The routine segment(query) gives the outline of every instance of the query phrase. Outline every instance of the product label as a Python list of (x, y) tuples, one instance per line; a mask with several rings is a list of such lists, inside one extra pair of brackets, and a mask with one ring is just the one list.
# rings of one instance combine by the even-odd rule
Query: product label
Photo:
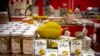
[(27, 39), (29, 40), (25, 39), (23, 41), (23, 52), (27, 53), (25, 52), (32, 54), (33, 52), (33, 40), (31, 40)]
[(43, 56), (41, 55), (45, 56), (46, 55), (47, 45), (47, 40), (43, 39), (39, 40), (35, 40), (35, 55), (40, 55)]
[(71, 43), (71, 55), (74, 55), (83, 56), (81, 55), (82, 51), (82, 41), (80, 40), (72, 40)]
[(47, 49), (47, 53), (46, 56), (58, 56), (57, 49)]
[(8, 39), (4, 37), (5, 38), (0, 38), (0, 52), (3, 53), (7, 53), (9, 51), (8, 48)]
[(69, 41), (67, 41), (59, 40), (58, 45), (58, 55), (65, 56), (70, 56), (70, 50), (69, 45)]
[(18, 38), (12, 38), (11, 41), (12, 49), (12, 53), (13, 51), (20, 52), (21, 51), (20, 42), (19, 36)]

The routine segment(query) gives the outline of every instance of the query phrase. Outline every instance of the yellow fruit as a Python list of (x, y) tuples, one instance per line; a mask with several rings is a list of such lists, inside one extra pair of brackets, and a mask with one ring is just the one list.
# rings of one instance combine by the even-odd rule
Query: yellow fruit
[(56, 22), (47, 22), (47, 23), (40, 26), (37, 30), (37, 31), (40, 35), (41, 36), (45, 38), (52, 39), (58, 39), (62, 33), (62, 29), (60, 25)]

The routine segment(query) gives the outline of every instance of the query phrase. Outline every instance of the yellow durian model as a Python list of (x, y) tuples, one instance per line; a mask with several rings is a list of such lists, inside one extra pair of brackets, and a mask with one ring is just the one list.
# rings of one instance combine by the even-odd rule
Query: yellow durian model
[(62, 29), (60, 25), (56, 22), (51, 21), (49, 22), (48, 22), (40, 26), (37, 30), (37, 31), (40, 35), (41, 37), (51, 39), (58, 39), (62, 33)]

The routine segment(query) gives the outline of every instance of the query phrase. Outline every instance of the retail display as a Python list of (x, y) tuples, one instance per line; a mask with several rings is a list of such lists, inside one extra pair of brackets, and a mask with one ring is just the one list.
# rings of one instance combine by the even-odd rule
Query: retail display
[[(0, 33), (2, 32), (6, 32), (8, 31), (10, 35), (9, 37), (8, 44), (11, 44), (10, 46), (7, 46), (13, 54), (11, 55), (15, 55), (17, 53), (30, 54), (34, 54), (36, 56), (73, 56), (78, 55), (76, 56), (81, 56), (85, 54), (93, 53), (94, 56), (94, 53), (92, 49), (90, 47), (91, 43), (91, 39), (89, 39), (90, 37), (85, 36), (85, 34), (81, 31), (76, 32), (75, 35), (77, 35), (73, 37), (69, 34), (71, 34), (71, 32), (67, 32), (68, 36), (66, 35), (62, 35), (62, 32), (63, 28), (61, 28), (61, 24), (60, 26), (56, 21), (52, 20), (48, 21), (50, 20), (47, 21), (43, 20), (36, 20), (36, 23), (30, 24), (31, 23), (27, 23), (31, 21), (22, 22), (24, 21), (18, 22), (10, 22), (7, 24), (1, 24)], [(0, 50), (1, 50), (0, 53), (6, 52), (4, 51), (3, 50), (3, 49), (1, 49)], [(2, 38), (3, 40), (2, 35), (0, 35), (0, 38), (1, 39)], [(3, 42), (0, 39), (0, 41), (0, 43)], [(3, 45), (1, 44), (1, 48), (2, 48)], [(35, 21), (34, 19), (33, 23)], [(9, 41), (10, 41), (12, 42), (10, 43)], [(67, 28), (66, 29), (69, 31)]]
[[(95, 55), (100, 56), (100, 54), (98, 55), (97, 55), (100, 48), (98, 47), (100, 42), (100, 35), (99, 31), (100, 27), (100, 11), (99, 4), (98, 4), (100, 1), (94, 2), (93, 0), (89, 1), (81, 0), (77, 1), (79, 0), (9, 0), (8, 5), (6, 10), (8, 11), (4, 12), (6, 11), (0, 11), (0, 56), (97, 56)], [(0, 6), (2, 7), (2, 5)], [(2, 9), (4, 8), (0, 8)], [(3, 4), (4, 6), (4, 3)], [(10, 19), (12, 20), (9, 20)]]

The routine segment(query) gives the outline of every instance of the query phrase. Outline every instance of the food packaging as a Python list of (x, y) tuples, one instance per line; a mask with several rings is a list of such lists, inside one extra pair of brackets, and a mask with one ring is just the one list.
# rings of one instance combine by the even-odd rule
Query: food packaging
[(58, 56), (58, 50), (56, 49), (47, 49), (47, 53), (46, 56)]
[(79, 39), (73, 39), (75, 40), (71, 40), (71, 55), (73, 56), (77, 55), (78, 56), (82, 56), (82, 41)]
[(58, 45), (58, 55), (61, 56), (70, 56), (70, 48), (69, 41), (63, 40), (59, 40)]
[(39, 40), (35, 40), (35, 55), (44, 56), (45, 56), (47, 51), (46, 52), (47, 48), (47, 40), (45, 39), (37, 39)]

